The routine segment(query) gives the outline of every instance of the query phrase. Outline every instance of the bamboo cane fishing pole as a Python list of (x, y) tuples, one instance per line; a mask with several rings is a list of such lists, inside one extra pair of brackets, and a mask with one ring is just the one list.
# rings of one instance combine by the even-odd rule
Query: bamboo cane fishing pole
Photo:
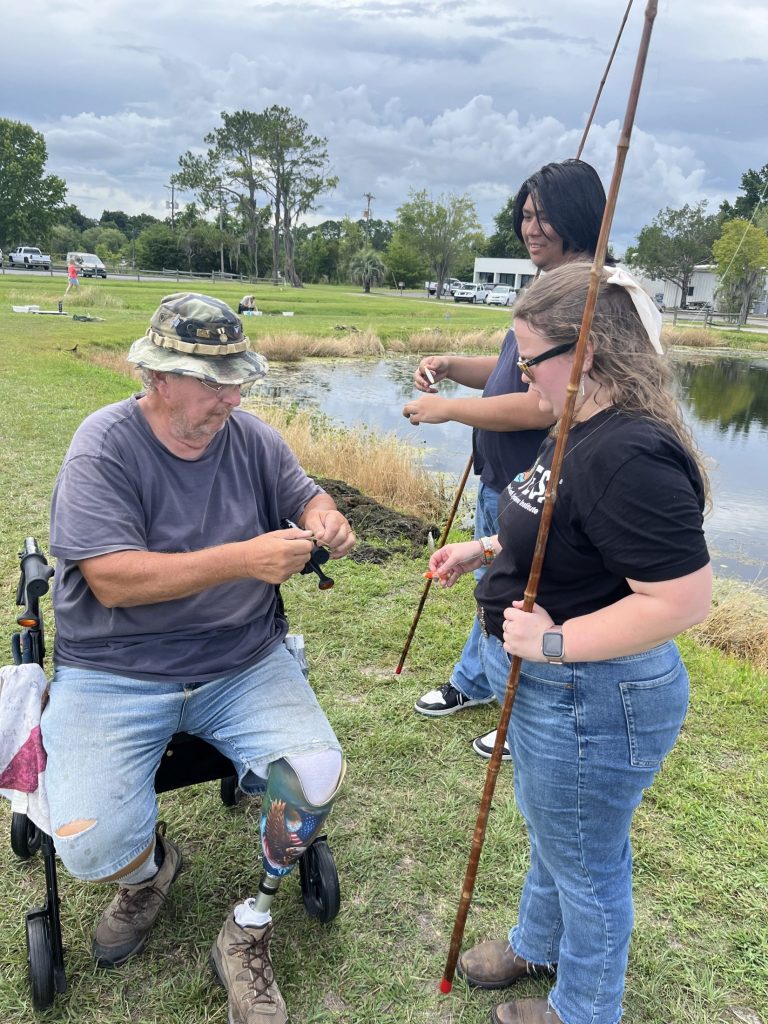
[[(464, 470), (446, 523), (437, 545), (438, 548), (442, 547), (446, 541), (454, 520), (468, 477), (473, 465), (473, 456), (471, 455)], [(406, 658), (431, 586), (433, 581), (430, 576), (425, 583), (420, 600), (396, 669), (395, 674), (400, 674)]]
[[(629, 0), (621, 24), (602, 77), (585, 127), (583, 132), (575, 159), (580, 160), (597, 107), (633, 3), (633, 0)], [(406, 659), (433, 580), (429, 579), (425, 585), (394, 674), (400, 675)], [(451, 528), (473, 464), (474, 455), (471, 455), (457, 489), (456, 495), (444, 529), (436, 548), (443, 547)]]
[(602, 92), (616, 53), (630, 12), (633, 4), (633, 0), (629, 0), (617, 36), (610, 54), (589, 115), (582, 136), (575, 159), (579, 160), (582, 154)]
[[(652, 30), (657, 11), (657, 0), (648, 0), (644, 17), (644, 24), (624, 121), (617, 147), (617, 154), (592, 268), (585, 306), (557, 439), (529, 576), (524, 596), (523, 610), (531, 613), (536, 599), (566, 445), (573, 417), (574, 408), (607, 250), (608, 241), (639, 97)], [(522, 659), (516, 655), (512, 660), (494, 746), (487, 772), (465, 877), (440, 990), (445, 993), (450, 992), (473, 892), (504, 743), (519, 682)]]

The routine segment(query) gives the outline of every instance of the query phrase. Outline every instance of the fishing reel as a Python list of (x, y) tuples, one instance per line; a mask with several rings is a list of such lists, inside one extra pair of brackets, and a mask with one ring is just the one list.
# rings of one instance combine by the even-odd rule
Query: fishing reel
[[(334, 581), (330, 576), (326, 575), (321, 567), (330, 559), (330, 552), (325, 548), (315, 544), (308, 561), (300, 571), (302, 575), (314, 572), (319, 578), (318, 588), (322, 591), (331, 589), (334, 585)], [(300, 529), (297, 524), (287, 518), (281, 521), (281, 528), (286, 529), (295, 528)]]

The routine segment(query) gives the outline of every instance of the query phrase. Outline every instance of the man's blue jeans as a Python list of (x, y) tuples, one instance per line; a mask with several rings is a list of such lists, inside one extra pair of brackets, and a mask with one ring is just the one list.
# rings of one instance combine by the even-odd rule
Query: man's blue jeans
[[(557, 981), (548, 998), (564, 1024), (615, 1024), (619, 1020), (633, 918), (630, 827), (634, 811), (675, 742), (686, 713), (689, 679), (674, 642), (668, 642), (647, 652), (600, 662), (555, 664), (524, 661), (507, 735), (514, 767), (514, 793), (529, 834), (531, 862), (520, 899), (518, 922), (509, 933), (510, 948), (519, 956), (538, 964), (557, 963)], [(497, 698), (502, 701), (511, 662), (497, 637), (481, 638), (479, 655)]]
[[(66, 666), (57, 666), (40, 726), (48, 756), (46, 778), (56, 850), (68, 871), (82, 880), (99, 880), (122, 870), (152, 843), (157, 816), (154, 776), (167, 742), (175, 732), (184, 731), (200, 736), (232, 760), (238, 770), (240, 786), (246, 793), (262, 792), (271, 763), (292, 754), (340, 750), (339, 743), (299, 665), (282, 643), (262, 660), (236, 674), (198, 684), (143, 680)], [(92, 822), (88, 827), (64, 838), (57, 832), (63, 826), (77, 820)]]
[[(492, 690), (480, 663), (478, 645), (481, 635), (478, 621), (475, 616), (470, 633), (459, 659), (453, 669), (449, 680), (452, 686), (471, 699), (483, 700), (492, 696)], [(475, 519), (475, 538), (495, 535), (498, 531), (497, 519), (499, 494), (481, 481), (478, 490)], [(474, 571), (475, 580), (479, 582), (487, 569), (483, 568)]]

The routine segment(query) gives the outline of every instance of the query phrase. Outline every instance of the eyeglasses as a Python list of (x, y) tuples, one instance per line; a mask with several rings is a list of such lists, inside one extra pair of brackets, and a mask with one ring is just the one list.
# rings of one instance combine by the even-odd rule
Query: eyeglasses
[(531, 367), (564, 353), (574, 348), (577, 342), (572, 342), (563, 344), (550, 349), (539, 355), (530, 359), (518, 359), (517, 366), (520, 372), (528, 377), (531, 382), (535, 382), (535, 376), (531, 371)]
[(252, 384), (234, 384), (216, 383), (197, 378), (198, 381), (202, 386), (218, 395), (236, 390), (240, 393), (241, 397), (247, 397), (250, 393), (252, 389)]

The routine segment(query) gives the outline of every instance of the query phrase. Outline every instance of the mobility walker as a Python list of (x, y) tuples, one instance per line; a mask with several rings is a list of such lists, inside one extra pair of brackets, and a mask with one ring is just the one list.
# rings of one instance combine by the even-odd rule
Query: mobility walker
[[(66, 991), (66, 985), (54, 841), (23, 813), (13, 812), (11, 829), (11, 847), (16, 856), (25, 861), (41, 849), (45, 869), (46, 899), (43, 906), (26, 912), (26, 924), (29, 980), (34, 1008), (41, 1011), (52, 1005), (56, 994)], [(155, 775), (155, 792), (160, 793), (203, 782), (220, 780), (221, 801), (228, 807), (235, 806), (241, 797), (235, 768), (231, 761), (205, 741), (184, 732), (172, 736)], [(45, 655), (44, 626), (39, 601), (48, 591), (53, 570), (34, 538), (27, 538), (19, 555), (21, 566), (16, 602), (24, 611), (16, 618), (21, 630), (12, 635), (12, 655), (15, 664), (36, 663), (43, 667)], [(340, 891), (337, 869), (325, 835), (319, 835), (299, 859), (299, 875), (303, 902), (307, 913), (326, 924), (335, 918), (340, 908)], [(325, 549), (317, 548), (302, 572), (315, 572), (320, 578), (319, 589), (328, 589), (334, 583), (320, 568), (329, 556)], [(303, 647), (287, 642), (290, 651), (303, 659)]]

